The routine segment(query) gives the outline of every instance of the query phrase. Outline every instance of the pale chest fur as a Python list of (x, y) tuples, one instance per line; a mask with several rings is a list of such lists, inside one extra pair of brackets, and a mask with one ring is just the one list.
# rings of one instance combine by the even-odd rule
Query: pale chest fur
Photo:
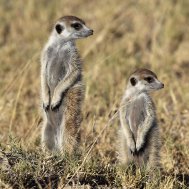
[(73, 66), (74, 61), (73, 63), (72, 57), (74, 57), (74, 53), (76, 53), (75, 49), (69, 43), (62, 46), (48, 46), (50, 47), (46, 48), (45, 57), (46, 55), (45, 62), (45, 67), (46, 77), (47, 83), (50, 89), (51, 95), (58, 83), (66, 77), (70, 72), (70, 67)]
[(128, 125), (133, 133), (135, 138), (136, 138), (138, 127), (144, 122), (146, 115), (147, 117), (147, 112), (146, 108), (147, 108), (146, 104), (146, 100), (144, 95), (139, 95), (141, 96), (137, 97), (129, 103), (126, 107), (126, 121)]

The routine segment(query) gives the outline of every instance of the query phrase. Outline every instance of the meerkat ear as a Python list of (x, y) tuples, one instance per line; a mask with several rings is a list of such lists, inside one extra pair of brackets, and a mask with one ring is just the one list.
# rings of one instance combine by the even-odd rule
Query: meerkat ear
[(132, 86), (135, 86), (137, 82), (136, 77), (135, 79), (134, 77), (130, 79), (130, 82)]
[(63, 30), (64, 28), (62, 25), (58, 24), (55, 26), (55, 28), (56, 30), (59, 35)]

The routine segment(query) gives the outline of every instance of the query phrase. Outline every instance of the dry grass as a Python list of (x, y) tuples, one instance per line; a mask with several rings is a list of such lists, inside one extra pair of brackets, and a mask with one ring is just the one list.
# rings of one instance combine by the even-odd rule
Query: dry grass
[[(88, 187), (100, 187), (120, 188), (124, 186), (128, 188), (139, 188), (143, 187), (150, 188), (185, 188), (189, 187), (189, 98), (189, 84), (188, 80), (189, 64), (189, 27), (188, 23), (189, 17), (189, 2), (185, 0), (158, 0), (128, 1), (122, 0), (110, 1), (106, 0), (102, 1), (76, 0), (71, 2), (67, 0), (61, 1), (39, 0), (28, 1), (20, 0), (16, 1), (0, 0), (0, 7), (0, 69), (0, 138), (2, 153), (1, 161), (8, 165), (1, 168), (0, 181), (0, 188), (33, 188), (31, 187), (42, 188), (48, 185), (55, 185), (59, 181), (59, 187), (71, 183), (78, 187), (79, 183)], [(83, 18), (90, 27), (94, 29), (94, 36), (77, 42), (84, 61), (84, 77), (86, 84), (85, 102), (83, 107), (84, 117), (82, 124), (82, 150), (83, 154), (79, 161), (77, 158), (44, 157), (41, 153), (39, 144), (41, 115), (40, 108), (40, 80), (39, 76), (40, 66), (39, 58), (41, 50), (48, 37), (54, 20), (68, 13)], [(163, 144), (161, 153), (162, 159), (163, 173), (158, 183), (154, 182), (145, 184), (147, 179), (145, 174), (138, 172), (133, 175), (129, 170), (125, 171), (116, 164), (116, 140), (119, 123), (117, 119), (111, 124), (107, 124), (116, 111), (125, 88), (127, 76), (138, 67), (144, 67), (152, 69), (165, 84), (165, 89), (154, 94)]]

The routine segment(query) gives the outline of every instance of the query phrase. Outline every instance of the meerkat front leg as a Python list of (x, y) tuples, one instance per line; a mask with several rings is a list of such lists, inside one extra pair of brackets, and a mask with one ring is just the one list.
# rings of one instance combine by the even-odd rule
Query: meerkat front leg
[(54, 92), (51, 103), (51, 108), (52, 110), (56, 109), (59, 105), (61, 101), (63, 92), (65, 92), (73, 83), (74, 85), (74, 83), (78, 77), (80, 73), (78, 69), (77, 70), (71, 71), (71, 73), (64, 79), (59, 82), (54, 91)]
[(46, 79), (45, 71), (42, 69), (41, 78), (41, 88), (42, 92), (41, 90), (42, 95), (43, 107), (46, 111), (47, 110), (49, 109), (50, 97), (50, 92)]
[(125, 118), (126, 112), (126, 107), (122, 106), (121, 107), (119, 112), (120, 116), (120, 119), (121, 125), (124, 135), (125, 135), (127, 144), (132, 154), (134, 154), (136, 150), (136, 147), (133, 135), (131, 130), (126, 122), (126, 116)]
[(146, 117), (144, 121), (141, 125), (139, 125), (137, 133), (136, 148), (137, 152), (139, 152), (143, 147), (146, 141), (145, 139), (148, 132), (153, 125), (153, 121), (155, 117), (153, 110), (152, 112), (153, 108), (150, 104), (147, 104), (146, 107), (146, 113), (147, 113)]

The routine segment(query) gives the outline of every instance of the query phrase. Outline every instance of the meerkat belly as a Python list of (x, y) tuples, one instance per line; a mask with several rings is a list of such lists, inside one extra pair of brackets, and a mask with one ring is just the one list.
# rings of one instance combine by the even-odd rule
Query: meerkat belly
[(48, 79), (47, 79), (49, 87), (51, 92), (53, 92), (59, 81), (63, 79), (65, 77), (66, 73), (66, 71), (63, 64), (61, 64), (57, 61), (53, 61), (53, 63), (50, 63), (47, 68), (48, 72)]
[(135, 140), (137, 136), (137, 132), (138, 128), (144, 120), (145, 118), (146, 112), (144, 106), (144, 100), (143, 98), (139, 98), (134, 101), (134, 102), (130, 104), (127, 110), (127, 114), (126, 116), (127, 120), (127, 124), (128, 124), (130, 128), (133, 133)]
[(50, 90), (51, 94), (53, 94), (55, 88), (62, 79), (66, 76), (68, 67), (67, 65), (70, 57), (69, 53), (63, 52), (61, 53), (60, 53), (56, 56), (51, 58), (47, 63), (47, 68), (46, 66), (47, 72), (47, 80)]

